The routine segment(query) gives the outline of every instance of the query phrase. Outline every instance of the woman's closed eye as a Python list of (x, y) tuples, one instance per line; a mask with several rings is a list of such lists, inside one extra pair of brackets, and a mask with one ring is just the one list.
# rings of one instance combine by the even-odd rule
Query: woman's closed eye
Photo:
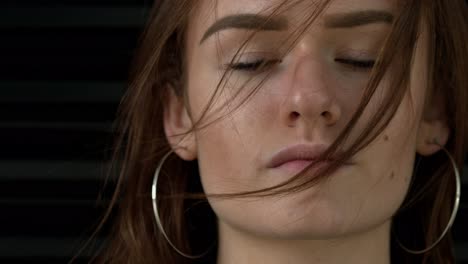
[[(273, 66), (282, 62), (282, 59), (269, 59), (271, 60), (263, 59), (260, 59), (252, 61), (241, 61), (232, 64), (228, 64), (228, 68), (231, 70), (239, 71), (254, 72), (267, 69), (272, 66)], [(376, 60), (362, 60), (343, 58), (336, 58), (335, 61), (346, 66), (348, 66), (355, 70), (369, 70), (373, 68)]]
[(282, 62), (282, 60), (280, 59), (257, 59), (259, 60), (249, 61), (240, 61), (232, 64), (228, 64), (228, 68), (232, 70), (239, 71), (254, 72), (263, 70), (267, 69), (272, 66), (273, 66)]
[(345, 66), (349, 67), (354, 70), (360, 70), (364, 71), (369, 70), (373, 68), (375, 64), (375, 60), (362, 60), (343, 58), (336, 58), (334, 61), (344, 65)]

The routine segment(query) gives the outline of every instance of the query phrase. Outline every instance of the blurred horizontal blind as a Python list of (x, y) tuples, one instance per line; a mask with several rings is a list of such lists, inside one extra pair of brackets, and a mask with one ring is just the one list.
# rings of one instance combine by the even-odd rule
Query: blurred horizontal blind
[[(0, 263), (67, 263), (87, 236), (104, 208), (106, 196), (102, 205), (96, 203), (105, 176), (106, 150), (111, 144), (111, 126), (116, 114), (116, 108), (125, 88), (129, 64), (148, 12), (149, 1), (137, 0), (1, 0), (0, 6)], [(86, 252), (76, 263), (86, 263), (88, 259)], [(98, 237), (98, 243), (106, 238)]]
[[(104, 208), (95, 204), (103, 180), (105, 160), (105, 150), (111, 142), (111, 124), (115, 117), (116, 109), (125, 87), (129, 63), (148, 11), (149, 1), (135, 0), (4, 0), (0, 2), (0, 225), (0, 263), (66, 263), (89, 231)], [(455, 224), (454, 233), (458, 262), (468, 264), (468, 209), (467, 205), (468, 183), (464, 175), (461, 210)], [(79, 263), (87, 263), (86, 254), (79, 259)], [(104, 241), (106, 237), (99, 237), (98, 241)]]

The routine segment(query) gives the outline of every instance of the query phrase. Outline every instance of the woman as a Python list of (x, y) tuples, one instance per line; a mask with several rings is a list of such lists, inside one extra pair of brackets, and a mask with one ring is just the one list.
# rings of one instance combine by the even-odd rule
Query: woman
[[(304, 1), (254, 0), (158, 0), (155, 5), (137, 57), (131, 85), (122, 103), (121, 137), (117, 143), (121, 151), (115, 156), (124, 158), (112, 205), (120, 199), (119, 214), (111, 242), (99, 259), (104, 263), (391, 263), (454, 263), (451, 236), (447, 232), (456, 213), (456, 170), (462, 166), (467, 140), (467, 70), (468, 53), (465, 43), (467, 35), (467, 10), (463, 0), (406, 1), (366, 0)], [(155, 204), (150, 194), (154, 182), (154, 190)]]

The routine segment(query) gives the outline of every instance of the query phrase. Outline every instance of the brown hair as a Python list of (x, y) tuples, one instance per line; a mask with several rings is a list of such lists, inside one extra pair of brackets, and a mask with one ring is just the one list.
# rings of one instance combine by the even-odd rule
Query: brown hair
[[(195, 0), (160, 0), (155, 2), (149, 23), (142, 38), (138, 54), (135, 58), (131, 84), (121, 104), (115, 159), (119, 164), (119, 174), (111, 204), (101, 224), (108, 220), (113, 209), (117, 208), (118, 214), (109, 243), (97, 259), (99, 263), (180, 263), (215, 262), (216, 248), (202, 260), (191, 260), (178, 255), (167, 243), (155, 224), (150, 193), (154, 172), (160, 159), (171, 149), (165, 135), (163, 127), (163, 112), (168, 94), (168, 87), (179, 87), (175, 91), (178, 96), (184, 97), (184, 52), (185, 34), (189, 16), (196, 9)], [(391, 86), (392, 91), (349, 150), (335, 163), (320, 174), (324, 177), (329, 174), (343, 162), (363, 148), (378, 136), (391, 120), (408, 86), (413, 55), (421, 21), (427, 22), (429, 37), (429, 62), (428, 66), (430, 90), (433, 95), (443, 96), (451, 134), (446, 146), (461, 169), (466, 148), (468, 130), (466, 121), (468, 95), (466, 90), (468, 83), (466, 72), (468, 57), (468, 51), (465, 42), (468, 32), (466, 7), (463, 0), (443, 1), (406, 0), (401, 2), (398, 15), (374, 68), (360, 106), (347, 126), (324, 156), (334, 152), (347, 137), (363, 111), (391, 63), (400, 66), (395, 68)], [(403, 205), (394, 217), (395, 232), (407, 247), (419, 249), (428, 246), (442, 233), (451, 213), (454, 196), (454, 182), (453, 171), (446, 155), (440, 152), (428, 157), (418, 157), (418, 165), (413, 175), (413, 182)], [(182, 251), (195, 254), (216, 241), (216, 229), (215, 216), (207, 204), (179, 197), (200, 197), (192, 194), (202, 193), (196, 162), (188, 162), (171, 157), (164, 165), (158, 188), (161, 197), (157, 202), (165, 229), (173, 241)], [(413, 255), (405, 252), (392, 240), (391, 258), (393, 263), (455, 263), (452, 246), (452, 240), (449, 233), (438, 246), (425, 254)], [(299, 180), (299, 176), (274, 188), (247, 193), (220, 195), (227, 198), (236, 195), (269, 195), (299, 191), (309, 187), (317, 180), (307, 180), (306, 184), (291, 184)], [(305, 28), (311, 24), (319, 12), (315, 12), (305, 23)], [(330, 1), (324, 1), (323, 5), (315, 10), (322, 11)], [(196, 229), (192, 227), (197, 218), (202, 218)], [(186, 212), (188, 208), (195, 212), (188, 217)], [(304, 30), (300, 30), (293, 38), (297, 39)]]

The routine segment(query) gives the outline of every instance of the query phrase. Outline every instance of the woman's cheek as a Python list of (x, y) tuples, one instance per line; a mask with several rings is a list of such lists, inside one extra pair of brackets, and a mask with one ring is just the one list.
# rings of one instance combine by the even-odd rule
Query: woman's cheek
[(247, 160), (242, 160), (242, 144), (238, 139), (235, 132), (235, 128), (231, 126), (226, 118), (225, 120), (215, 123), (204, 129), (197, 134), (198, 160), (200, 173), (203, 186), (206, 193), (216, 193), (239, 192), (239, 184), (248, 182), (244, 177), (245, 173), (244, 169), (248, 163)]

